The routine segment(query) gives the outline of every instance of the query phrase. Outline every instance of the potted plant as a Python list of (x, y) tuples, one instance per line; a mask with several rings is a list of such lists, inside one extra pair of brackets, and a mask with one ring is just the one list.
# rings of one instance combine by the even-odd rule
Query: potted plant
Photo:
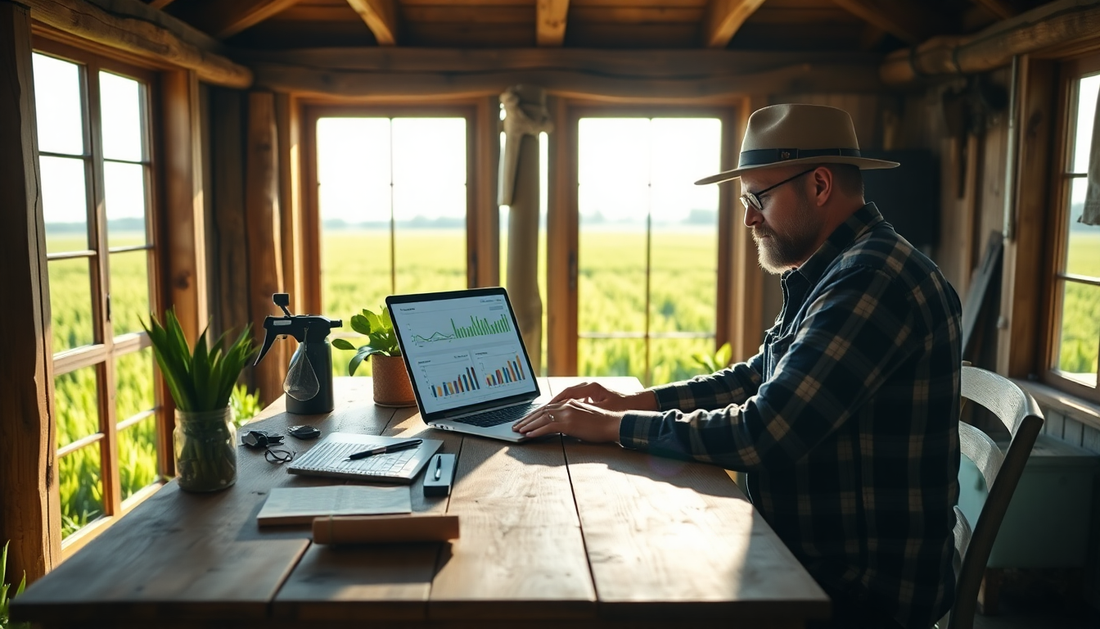
[(367, 309), (363, 309), (361, 314), (352, 315), (351, 326), (353, 330), (367, 337), (368, 343), (357, 348), (352, 345), (348, 340), (340, 338), (333, 339), (332, 345), (339, 349), (357, 351), (349, 361), (348, 370), (349, 375), (353, 375), (363, 360), (373, 357), (373, 393), (375, 403), (381, 406), (394, 407), (415, 406), (415, 399), (390, 315), (387, 307), (383, 307), (378, 315)]
[(148, 328), (142, 323), (151, 340), (156, 361), (166, 382), (176, 406), (176, 426), (173, 434), (174, 452), (180, 488), (189, 491), (203, 492), (214, 491), (231, 486), (236, 481), (236, 430), (230, 398), (239, 375), (258, 350), (251, 337), (251, 325), (246, 326), (239, 336), (227, 346), (227, 337), (224, 333), (208, 346), (207, 331), (203, 331), (192, 351), (173, 310), (168, 310), (163, 327), (153, 314)]

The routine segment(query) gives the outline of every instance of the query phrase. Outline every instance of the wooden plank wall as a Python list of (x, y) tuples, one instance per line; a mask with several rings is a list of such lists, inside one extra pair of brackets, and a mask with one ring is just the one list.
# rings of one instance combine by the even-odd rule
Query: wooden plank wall
[(0, 309), (0, 356), (0, 381), (4, 382), (0, 405), (0, 546), (10, 540), (8, 580), (17, 583), (24, 571), (30, 583), (47, 573), (61, 559), (60, 516), (54, 422), (49, 298), (43, 289), (48, 286), (43, 215), (37, 157), (38, 146), (32, 82), (31, 31), (28, 10), (23, 6), (0, 0), (0, 187), (6, 198), (0, 209), (5, 229), (20, 236), (7, 239), (9, 245), (0, 250), (0, 292), (8, 305)]

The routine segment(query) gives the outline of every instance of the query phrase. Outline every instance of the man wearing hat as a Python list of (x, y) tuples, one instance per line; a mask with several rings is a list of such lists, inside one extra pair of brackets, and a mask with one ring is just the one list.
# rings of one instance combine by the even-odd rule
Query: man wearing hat
[(789, 103), (759, 109), (750, 117), (737, 168), (700, 180), (697, 185), (740, 179), (746, 226), (751, 227), (762, 267), (781, 276), (785, 304), (756, 356), (714, 374), (624, 395), (591, 382), (571, 387), (513, 426), (531, 438), (557, 432), (592, 441), (616, 441), (628, 448), (713, 463), (745, 472), (752, 503), (833, 600), (834, 615), (828, 627), (931, 627), (953, 604), (953, 508), (958, 498), (961, 304), (938, 267), (886, 224), (875, 205), (864, 201), (861, 170), (897, 167), (897, 163), (861, 157), (851, 118), (842, 109)]

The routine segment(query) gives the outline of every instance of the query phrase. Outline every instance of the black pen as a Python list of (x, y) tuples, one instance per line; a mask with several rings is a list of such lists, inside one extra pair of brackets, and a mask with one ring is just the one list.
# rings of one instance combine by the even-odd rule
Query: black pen
[(347, 460), (359, 460), (370, 456), (408, 449), (418, 447), (422, 442), (421, 438), (390, 445), (380, 446), (372, 449), (354, 453), (348, 456)]
[(441, 464), (442, 460), (441, 456), (436, 456), (436, 465), (434, 473), (434, 479), (438, 481), (441, 477)]

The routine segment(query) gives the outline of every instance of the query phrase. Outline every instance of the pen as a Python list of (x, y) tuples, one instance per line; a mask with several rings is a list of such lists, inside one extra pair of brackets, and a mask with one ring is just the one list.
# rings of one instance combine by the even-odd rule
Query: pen
[(441, 464), (442, 460), (441, 456), (436, 456), (436, 465), (434, 473), (434, 479), (438, 481), (441, 477)]
[(380, 446), (372, 449), (358, 452), (351, 454), (346, 458), (349, 460), (357, 460), (369, 457), (369, 456), (403, 450), (418, 447), (422, 442), (421, 438), (412, 440), (391, 445)]

